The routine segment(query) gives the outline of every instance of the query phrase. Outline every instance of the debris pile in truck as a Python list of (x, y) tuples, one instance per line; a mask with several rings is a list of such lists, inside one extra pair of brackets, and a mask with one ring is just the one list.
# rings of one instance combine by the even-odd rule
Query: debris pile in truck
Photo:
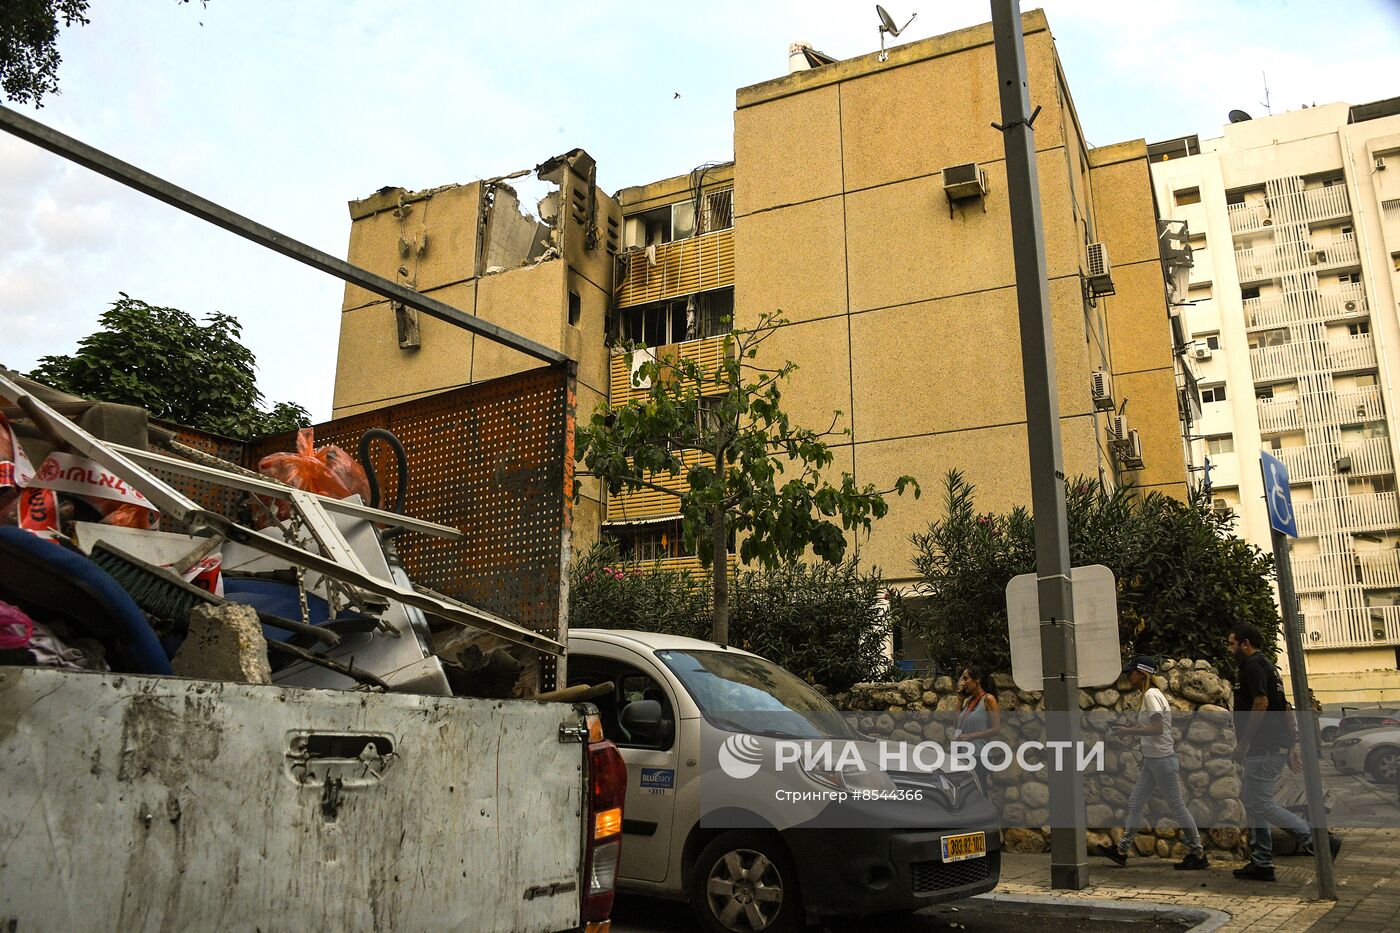
[[(503, 650), (505, 645), (558, 656), (564, 649), (557, 641), (481, 609), (414, 584), (399, 558), (394, 538), (404, 530), (448, 540), (462, 537), (461, 530), (365, 505), (362, 498), (379, 499), (378, 481), (339, 446), (315, 447), (309, 428), (297, 437), (297, 452), (261, 457), (266, 476), (183, 445), (139, 410), (67, 397), (9, 373), (0, 377), (0, 526), (0, 578), (0, 651), (7, 662), (307, 687), (373, 689), (429, 694), (509, 696), (523, 665)], [(232, 490), (218, 510), (204, 507), (161, 476)], [(365, 459), (370, 435), (388, 439), (399, 456), (397, 503), (401, 509), (407, 472), (402, 446), (388, 431), (374, 429), (360, 446)], [(482, 637), (499, 646), (482, 653)]]

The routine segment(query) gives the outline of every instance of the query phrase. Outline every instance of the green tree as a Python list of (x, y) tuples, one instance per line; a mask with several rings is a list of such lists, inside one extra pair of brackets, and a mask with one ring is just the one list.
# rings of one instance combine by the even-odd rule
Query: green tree
[[(1266, 636), (1271, 655), (1276, 647), (1280, 623), (1271, 588), (1272, 557), (1232, 533), (1230, 516), (1212, 510), (1204, 496), (1187, 502), (1156, 492), (1140, 493), (1126, 486), (1107, 491), (1098, 481), (1079, 478), (1067, 483), (1066, 500), (1072, 565), (1106, 564), (1117, 580), (1120, 642), (1125, 652), (1225, 662), (1225, 632), (1237, 621), (1254, 622)], [(953, 470), (944, 483), (944, 516), (914, 537), (915, 567), (921, 578), (916, 598), (905, 598), (893, 609), (898, 622), (925, 640), (937, 660), (951, 665), (977, 659), (1003, 671), (1009, 668), (1005, 588), (1011, 577), (1035, 570), (1034, 521), (1022, 507), (1005, 514), (978, 513), (974, 487)]]
[[(920, 489), (911, 476), (900, 476), (892, 489), (881, 491), (873, 484), (859, 486), (848, 472), (832, 483), (821, 477), (834, 458), (825, 438), (832, 435), (794, 426), (781, 406), (781, 386), (797, 368), (791, 361), (769, 369), (756, 363), (760, 347), (785, 321), (767, 314), (753, 330), (735, 330), (724, 338), (724, 351), (717, 367), (709, 369), (694, 360), (677, 357), (650, 360), (637, 367), (634, 385), (648, 386), (645, 396), (619, 408), (602, 408), (578, 432), (576, 451), (590, 473), (599, 476), (609, 491), (651, 489), (676, 498), (685, 540), (712, 575), (711, 640), (728, 644), (729, 589), (727, 556), (731, 535), (739, 542), (739, 561), (771, 568), (802, 557), (809, 547), (817, 557), (836, 564), (845, 557), (847, 531), (868, 531), (872, 522), (888, 513), (885, 495)], [(658, 474), (676, 475), (686, 473), (686, 489), (678, 492), (656, 481)], [(699, 455), (700, 464), (687, 468), (683, 458), (690, 451)]]
[[(44, 95), (58, 93), (58, 69), (62, 59), (56, 47), (60, 26), (87, 25), (90, 0), (5, 0), (0, 5), (0, 91), (10, 100), (17, 103), (30, 103), (41, 108)], [(190, 0), (175, 0), (182, 5)]]
[[(846, 691), (854, 683), (888, 678), (891, 664), (884, 650), (890, 634), (889, 617), (877, 604), (885, 588), (879, 571), (861, 571), (853, 560), (835, 564), (784, 563), (776, 568), (740, 571), (733, 581), (730, 628), (733, 644), (768, 658), (810, 682), (834, 692)], [(659, 632), (707, 640), (711, 627), (711, 588), (696, 574), (623, 560), (614, 545), (603, 544), (576, 556), (570, 571), (570, 615), (571, 625)]]
[(308, 411), (293, 402), (278, 402), (268, 412), (259, 408), (264, 398), (256, 386), (254, 354), (241, 343), (241, 325), (234, 317), (216, 312), (201, 323), (182, 310), (153, 306), (120, 292), (120, 298), (100, 316), (100, 329), (82, 340), (74, 354), (42, 357), (30, 377), (58, 389), (90, 398), (145, 407), (156, 418), (240, 439), (290, 430), (310, 424)]

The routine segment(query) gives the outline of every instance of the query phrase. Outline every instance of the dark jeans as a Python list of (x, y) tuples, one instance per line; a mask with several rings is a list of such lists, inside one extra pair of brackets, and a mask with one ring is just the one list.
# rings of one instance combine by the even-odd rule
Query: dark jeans
[(1254, 865), (1264, 868), (1273, 866), (1273, 850), (1270, 824), (1295, 833), (1304, 845), (1310, 845), (1311, 828), (1302, 818), (1279, 805), (1275, 800), (1276, 784), (1288, 759), (1287, 751), (1274, 751), (1259, 755), (1245, 757), (1243, 765), (1242, 797), (1251, 850), (1251, 860)]

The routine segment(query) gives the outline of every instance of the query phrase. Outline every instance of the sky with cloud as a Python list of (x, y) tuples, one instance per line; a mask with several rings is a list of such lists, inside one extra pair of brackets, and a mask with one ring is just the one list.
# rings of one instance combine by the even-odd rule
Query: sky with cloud
[[(388, 185), (422, 188), (508, 173), (578, 145), (599, 160), (599, 183), (609, 191), (688, 171), (701, 162), (731, 158), (734, 89), (785, 74), (788, 43), (799, 39), (841, 59), (872, 51), (879, 45), (872, 2), (770, 2), (421, 3), (386, 0), (220, 0), (182, 5), (170, 0), (93, 0), (90, 26), (66, 30), (60, 39), (62, 92), (26, 114), (305, 242), (343, 257), (349, 230), (346, 202)], [(199, 315), (221, 310), (242, 320), (268, 398), (301, 402), (319, 419), (330, 413), (341, 284), (7, 136), (0, 138), (0, 364), (28, 370), (42, 354), (70, 352), (120, 292)], [(1274, 112), (1340, 100), (1356, 103), (1400, 95), (1400, 0), (1178, 0), (1168, 3), (1043, 0), (1087, 137), (1095, 146), (1138, 137), (1153, 140), (1191, 133), (1214, 137), (1233, 107), (1262, 116), (1266, 73)], [(898, 42), (914, 40), (989, 20), (986, 2), (886, 2), (896, 20), (919, 14)]]

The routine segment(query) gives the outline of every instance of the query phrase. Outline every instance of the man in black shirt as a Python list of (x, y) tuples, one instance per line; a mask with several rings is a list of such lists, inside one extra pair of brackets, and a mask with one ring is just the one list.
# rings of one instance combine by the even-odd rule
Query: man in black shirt
[[(1233, 872), (1241, 879), (1275, 881), (1270, 823), (1292, 832), (1298, 837), (1300, 854), (1312, 853), (1311, 829), (1303, 819), (1275, 802), (1276, 785), (1286, 762), (1295, 773), (1302, 769), (1279, 672), (1261, 651), (1262, 635), (1256, 626), (1241, 622), (1230, 629), (1226, 642), (1239, 667), (1239, 677), (1234, 696), (1236, 739), (1235, 760), (1242, 765), (1242, 795), (1251, 849), (1250, 864)], [(1340, 848), (1340, 839), (1334, 836), (1330, 840), (1334, 860)]]

